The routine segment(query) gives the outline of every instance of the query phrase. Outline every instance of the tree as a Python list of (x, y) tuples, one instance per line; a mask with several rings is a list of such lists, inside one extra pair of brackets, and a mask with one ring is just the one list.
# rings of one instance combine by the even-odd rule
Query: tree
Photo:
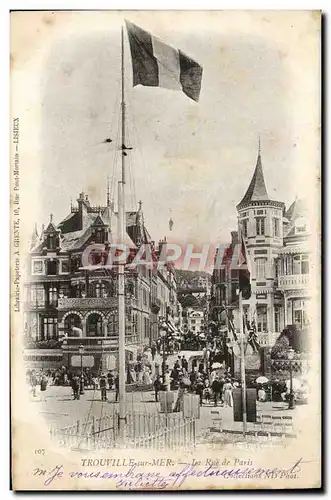
[(302, 353), (307, 351), (308, 347), (308, 330), (306, 329), (301, 330), (297, 325), (288, 325), (282, 332), (277, 339), (271, 351), (271, 355), (272, 359), (281, 359), (279, 358), (287, 359), (287, 352), (290, 347), (294, 349), (298, 353)]
[(191, 294), (187, 294), (189, 295), (185, 295), (181, 302), (182, 307), (184, 308), (193, 307), (191, 308), (199, 307), (199, 301)]
[(290, 344), (288, 338), (284, 335), (280, 335), (272, 348), (271, 353), (271, 358), (274, 359), (287, 359), (287, 352), (289, 348)]

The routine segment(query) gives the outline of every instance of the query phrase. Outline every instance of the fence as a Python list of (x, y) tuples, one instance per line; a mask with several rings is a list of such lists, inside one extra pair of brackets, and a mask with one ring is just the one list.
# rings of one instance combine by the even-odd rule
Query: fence
[(125, 434), (124, 442), (119, 443), (118, 413), (116, 412), (98, 418), (93, 417), (88, 421), (77, 421), (77, 423), (63, 428), (51, 429), (50, 433), (52, 440), (57, 441), (61, 447), (76, 449), (81, 451), (114, 448), (143, 448), (160, 450), (173, 449), (190, 449), (195, 447), (196, 441), (196, 422), (194, 418), (183, 418), (179, 415), (163, 414), (128, 413), (126, 417)]

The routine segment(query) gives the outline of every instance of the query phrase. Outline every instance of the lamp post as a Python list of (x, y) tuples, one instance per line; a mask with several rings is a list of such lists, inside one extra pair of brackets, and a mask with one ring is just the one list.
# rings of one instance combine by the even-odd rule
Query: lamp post
[(165, 322), (161, 324), (160, 329), (160, 336), (162, 340), (162, 376), (163, 386), (164, 390), (166, 390), (165, 377), (165, 366), (166, 361), (165, 346), (165, 340), (167, 335), (168, 329), (167, 325)]
[(80, 393), (81, 395), (84, 394), (84, 385), (83, 368), (83, 360), (84, 346), (81, 344), (79, 347), (79, 353), (81, 357), (81, 371), (80, 388)]
[(290, 372), (290, 387), (289, 400), (289, 404), (288, 409), (294, 409), (295, 407), (294, 400), (293, 381), (292, 363), (294, 356), (295, 351), (291, 348), (289, 348), (288, 352), (288, 356)]

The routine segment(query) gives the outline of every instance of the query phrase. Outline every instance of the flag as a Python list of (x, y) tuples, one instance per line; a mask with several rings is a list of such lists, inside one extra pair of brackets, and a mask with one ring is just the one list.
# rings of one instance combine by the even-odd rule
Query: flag
[(238, 262), (239, 267), (240, 265), (239, 272), (239, 291), (242, 292), (242, 299), (249, 299), (251, 296), (250, 272), (248, 265), (248, 261), (247, 256), (246, 247), (242, 231), (240, 231), (240, 238), (241, 238), (239, 251)]
[(126, 25), (128, 34), (133, 70), (133, 86), (140, 85), (147, 86), (162, 87), (175, 90), (181, 90), (191, 99), (198, 102), (201, 88), (202, 71), (202, 67), (196, 62), (181, 51), (170, 46), (162, 42), (161, 40), (126, 20)]
[(244, 314), (244, 324), (247, 342), (246, 354), (248, 355), (259, 352), (260, 345), (259, 344), (258, 340), (256, 324), (255, 315), (252, 317), (251, 321), (248, 321)]
[(230, 352), (232, 351), (235, 356), (238, 357), (240, 356), (240, 348), (238, 343), (238, 339), (233, 322), (229, 315), (227, 308), (224, 305), (224, 310), (227, 316), (228, 320), (228, 334), (226, 343), (227, 347)]

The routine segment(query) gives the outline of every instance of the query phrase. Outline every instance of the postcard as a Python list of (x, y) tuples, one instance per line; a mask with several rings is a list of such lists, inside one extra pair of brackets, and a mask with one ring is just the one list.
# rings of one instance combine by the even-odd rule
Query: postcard
[(12, 488), (17, 491), (97, 490), (154, 491), (284, 489), (321, 489), (321, 290), (320, 285), (321, 195), (321, 108), (321, 11), (50, 11), (11, 11), (10, 61), (11, 65), (10, 142), (11, 212), (11, 386)]

